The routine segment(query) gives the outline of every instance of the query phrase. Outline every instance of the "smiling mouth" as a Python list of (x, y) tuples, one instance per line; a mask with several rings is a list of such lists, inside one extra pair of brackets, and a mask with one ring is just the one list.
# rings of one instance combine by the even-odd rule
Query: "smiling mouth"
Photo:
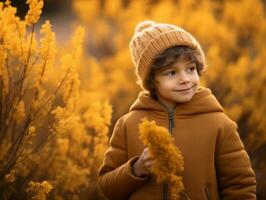
[(191, 87), (186, 89), (181, 90), (177, 90), (175, 91), (179, 92), (187, 91), (193, 88)]

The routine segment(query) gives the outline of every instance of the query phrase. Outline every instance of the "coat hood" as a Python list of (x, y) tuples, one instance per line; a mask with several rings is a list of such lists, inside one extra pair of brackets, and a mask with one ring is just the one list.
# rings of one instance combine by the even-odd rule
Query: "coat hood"
[[(192, 115), (204, 113), (217, 112), (222, 112), (224, 111), (222, 107), (218, 101), (212, 93), (210, 89), (203, 87), (199, 87), (197, 91), (189, 102), (177, 104), (175, 110), (175, 115), (182, 116)], [(159, 112), (167, 112), (167, 108), (158, 101), (155, 100), (150, 97), (148, 92), (144, 91), (141, 91), (138, 96), (136, 100), (132, 105), (130, 109), (130, 111), (139, 110), (147, 110)]]

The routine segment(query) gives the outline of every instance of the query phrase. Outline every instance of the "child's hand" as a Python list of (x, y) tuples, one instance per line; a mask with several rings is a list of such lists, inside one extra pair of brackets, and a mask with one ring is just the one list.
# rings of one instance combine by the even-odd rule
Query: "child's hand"
[(150, 153), (148, 148), (145, 148), (142, 153), (138, 160), (133, 164), (133, 174), (140, 177), (141, 176), (149, 175), (151, 172), (152, 167), (154, 163), (154, 159), (152, 155)]

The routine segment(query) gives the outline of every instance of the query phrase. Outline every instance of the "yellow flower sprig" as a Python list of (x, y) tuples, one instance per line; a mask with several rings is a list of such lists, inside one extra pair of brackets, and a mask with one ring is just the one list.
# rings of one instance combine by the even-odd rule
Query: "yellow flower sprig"
[(29, 5), (29, 9), (27, 15), (25, 17), (25, 22), (28, 24), (33, 24), (37, 23), (39, 19), (42, 12), (43, 4), (44, 6), (43, 0), (27, 0), (27, 2), (25, 2)]
[(173, 139), (167, 129), (163, 127), (156, 125), (155, 121), (148, 121), (145, 117), (139, 125), (140, 137), (146, 147), (147, 146), (150, 150), (151, 154), (154, 156), (155, 162), (152, 169), (152, 173), (156, 175), (156, 181), (159, 183), (166, 181), (170, 184), (170, 194), (171, 200), (175, 200), (180, 198), (179, 194), (184, 188), (182, 180), (181, 174), (184, 169), (184, 165), (183, 158), (180, 151), (173, 142)]

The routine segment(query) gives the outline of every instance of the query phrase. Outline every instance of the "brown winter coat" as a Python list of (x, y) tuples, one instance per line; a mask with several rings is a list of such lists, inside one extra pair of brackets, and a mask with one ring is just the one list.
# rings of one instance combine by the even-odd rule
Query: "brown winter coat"
[[(200, 87), (189, 103), (178, 104), (173, 115), (173, 124), (172, 135), (184, 158), (184, 164), (183, 181), (185, 189), (186, 199), (197, 200), (214, 200), (218, 199), (231, 200), (250, 200), (256, 199), (256, 183), (255, 174), (251, 167), (250, 161), (238, 134), (236, 124), (225, 115), (221, 106), (208, 88)], [(143, 92), (141, 92), (138, 98), (132, 106), (129, 113), (119, 119), (114, 129), (110, 142), (110, 146), (105, 155), (104, 162), (99, 171), (99, 183), (104, 193), (109, 199), (120, 200), (128, 199), (133, 200), (159, 200), (163, 199), (163, 184), (157, 184), (153, 175), (143, 178), (137, 177), (132, 174), (132, 165), (145, 148), (139, 137), (138, 125), (142, 118), (146, 117), (150, 120), (155, 120), (159, 126), (169, 127), (169, 114), (166, 108)]]

